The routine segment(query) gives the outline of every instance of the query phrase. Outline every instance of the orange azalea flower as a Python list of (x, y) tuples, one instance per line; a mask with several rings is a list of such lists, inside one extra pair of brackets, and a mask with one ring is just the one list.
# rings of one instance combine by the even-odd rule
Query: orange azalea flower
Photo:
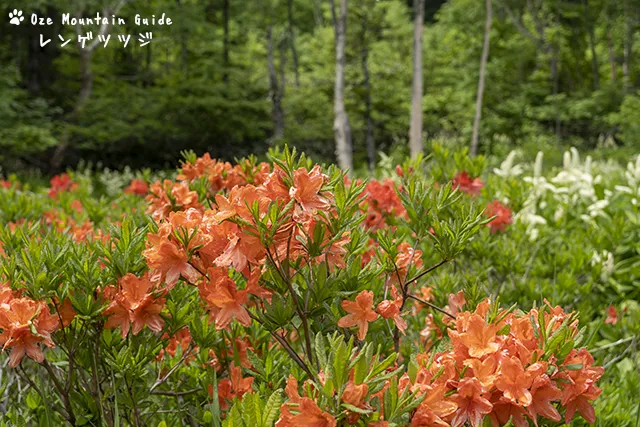
[(471, 376), (477, 379), (487, 392), (489, 390), (493, 387), (496, 377), (497, 357), (487, 356), (484, 361), (477, 359), (467, 359), (464, 363), (464, 365), (470, 367), (471, 369), (467, 371), (467, 377)]
[(211, 171), (218, 161), (212, 159), (209, 153), (205, 153), (204, 155), (196, 159), (195, 164), (187, 162), (182, 163), (181, 173), (175, 178), (182, 181), (192, 181), (197, 178), (205, 175)]
[(150, 234), (148, 236), (147, 248), (142, 253), (146, 260), (155, 277), (165, 281), (166, 285), (171, 288), (175, 285), (181, 276), (193, 283), (198, 279), (198, 272), (193, 266), (189, 264), (189, 258), (184, 249), (178, 247), (174, 242), (170, 241), (165, 237), (158, 234)]
[(566, 406), (565, 419), (566, 423), (571, 423), (576, 411), (590, 424), (594, 424), (596, 419), (595, 411), (589, 400), (595, 400), (600, 395), (601, 389), (596, 389), (599, 391), (589, 394), (584, 394), (576, 397), (567, 403)]
[(364, 223), (366, 228), (375, 230), (385, 227), (385, 218), (392, 217), (406, 218), (406, 211), (396, 190), (396, 185), (390, 178), (382, 181), (371, 180), (365, 187), (365, 193), (368, 195), (362, 206), (367, 208), (367, 215)]
[(466, 171), (457, 174), (452, 180), (452, 187), (469, 194), (474, 195), (479, 195), (485, 184), (478, 178), (471, 178)]
[(82, 212), (83, 208), (82, 202), (78, 200), (75, 200), (71, 202), (70, 207), (77, 212)]
[(605, 323), (607, 324), (616, 325), (618, 321), (618, 313), (616, 309), (613, 305), (610, 305), (607, 311), (607, 318), (605, 319)]
[(279, 167), (276, 167), (272, 173), (267, 176), (262, 186), (265, 197), (271, 200), (283, 202), (285, 204), (289, 202), (291, 198), (290, 193), (290, 189), (286, 184), (284, 180), (287, 174)]
[[(446, 308), (447, 312), (455, 316), (462, 310), (466, 302), (463, 291), (459, 291), (458, 293), (454, 294), (450, 294), (448, 297), (448, 304)], [(443, 323), (447, 324), (452, 320), (447, 316), (443, 318)]]
[[(419, 291), (419, 297), (423, 300), (429, 302), (430, 302), (433, 297), (433, 291), (431, 287), (426, 286), (422, 286)], [(422, 304), (418, 303), (419, 304), (422, 306)]]
[(191, 208), (194, 208), (200, 210), (202, 207), (198, 200), (198, 196), (197, 192), (191, 190), (187, 184), (173, 184), (173, 188), (171, 190), (171, 194), (174, 199), (174, 203), (179, 206), (184, 210)]
[(228, 244), (220, 256), (216, 259), (215, 264), (222, 267), (231, 266), (240, 272), (244, 272), (249, 264), (256, 265), (263, 259), (265, 251), (260, 241), (259, 237), (239, 231), (236, 235), (229, 235)]
[(310, 172), (303, 168), (297, 169), (294, 173), (294, 177), (293, 187), (290, 188), (289, 193), (292, 198), (295, 199), (300, 210), (305, 211), (312, 211), (314, 210), (327, 211), (330, 205), (330, 200), (328, 196), (321, 194), (321, 189), (324, 184), (328, 182), (328, 176), (322, 173), (320, 165), (315, 165)]
[(237, 291), (235, 282), (230, 278), (226, 269), (219, 267), (212, 267), (208, 269), (207, 278), (203, 281), (199, 287), (201, 297), (205, 302), (211, 312), (211, 318), (215, 321), (217, 330), (225, 329), (235, 317), (239, 323), (245, 326), (251, 325), (251, 319), (244, 305), (248, 302), (248, 294), (246, 290)]
[(509, 208), (498, 201), (494, 200), (489, 204), (485, 210), (484, 214), (488, 217), (497, 216), (486, 225), (490, 228), (492, 233), (495, 233), (497, 231), (505, 231), (506, 227), (512, 223), (512, 213)]
[(368, 323), (376, 320), (378, 316), (375, 311), (371, 308), (373, 304), (373, 291), (364, 290), (358, 295), (355, 302), (346, 300), (342, 301), (342, 308), (350, 314), (343, 317), (338, 321), (338, 326), (345, 328), (356, 326), (359, 328), (358, 335), (358, 339), (362, 341), (365, 339), (368, 328)]
[(74, 309), (70, 299), (66, 298), (63, 303), (59, 308), (59, 312), (58, 313), (60, 317), (62, 323), (62, 327), (68, 327), (74, 319), (76, 315), (76, 313)]
[(344, 391), (342, 395), (342, 401), (355, 407), (359, 407), (365, 403), (365, 399), (368, 393), (368, 388), (367, 384), (356, 384), (352, 381), (349, 381), (346, 386)]
[(572, 370), (564, 369), (555, 377), (563, 382), (560, 383), (562, 390), (561, 404), (566, 405), (565, 420), (568, 424), (571, 421), (576, 411), (588, 422), (592, 424), (595, 422), (595, 413), (590, 402), (598, 397), (602, 390), (595, 386), (596, 381), (604, 374), (604, 368), (593, 366), (594, 358), (585, 348), (578, 350), (573, 349), (565, 359), (564, 365), (571, 365), (580, 366), (580, 369)]
[(511, 421), (515, 427), (529, 427), (530, 425), (526, 416), (525, 408), (507, 402), (501, 399), (493, 404), (493, 410), (489, 416), (490, 416), (493, 426), (502, 426), (507, 424), (511, 419)]
[(485, 415), (492, 411), (493, 406), (483, 395), (483, 386), (477, 378), (466, 378), (459, 382), (457, 389), (457, 393), (451, 397), (451, 400), (456, 403), (458, 407), (451, 423), (451, 427), (459, 427), (469, 422), (472, 427), (477, 427), (481, 426)]
[(537, 417), (541, 415), (546, 418), (555, 422), (559, 422), (561, 420), (561, 416), (557, 409), (551, 402), (560, 400), (561, 396), (561, 392), (551, 381), (549, 377), (545, 374), (534, 379), (531, 389), (532, 399), (532, 403), (527, 409), (530, 416), (533, 420), (536, 427), (538, 426)]
[(529, 390), (532, 383), (532, 378), (530, 374), (526, 372), (520, 360), (516, 356), (506, 357), (501, 360), (498, 372), (498, 377), (495, 382), (496, 387), (503, 392), (504, 396), (509, 402), (523, 406), (529, 406), (532, 401), (532, 396)]
[[(458, 341), (468, 348), (469, 356), (477, 358), (481, 358), (486, 355), (494, 353), (498, 351), (500, 346), (496, 339), (496, 334), (498, 330), (498, 326), (487, 324), (482, 317), (474, 313), (469, 316), (468, 320), (461, 316), (458, 317), (457, 324), (457, 331), (449, 330), (449, 335), (453, 342)], [(466, 321), (466, 327), (461, 324)], [(461, 332), (461, 328), (466, 331)]]
[[(231, 367), (230, 378), (225, 378), (219, 381), (217, 390), (219, 406), (222, 410), (226, 410), (230, 407), (229, 403), (235, 398), (242, 401), (242, 397), (248, 392), (252, 391), (253, 377), (242, 378), (241, 368), (237, 367)], [(208, 389), (209, 395), (213, 397), (213, 385), (209, 384)]]
[(426, 396), (416, 411), (411, 423), (411, 427), (427, 427), (436, 426), (449, 427), (449, 424), (443, 420), (457, 411), (457, 403), (445, 399), (446, 386), (443, 384), (421, 387), (421, 391), (425, 393)]
[(259, 281), (261, 276), (261, 272), (257, 267), (251, 271), (248, 279), (247, 280), (247, 285), (246, 290), (249, 294), (265, 299), (269, 302), (271, 302), (272, 292), (264, 287), (260, 286)]
[(167, 346), (163, 350), (172, 357), (175, 357), (178, 347), (180, 347), (183, 354), (187, 350), (192, 340), (192, 336), (191, 335), (188, 327), (184, 327), (178, 331), (170, 338), (167, 333), (163, 334), (162, 339), (169, 339)]
[(423, 265), (422, 258), (422, 250), (414, 250), (412, 246), (406, 242), (402, 242), (398, 247), (398, 253), (395, 260), (395, 265), (398, 271), (391, 276), (390, 283), (395, 283), (401, 285), (409, 279), (407, 276), (410, 267), (414, 265), (416, 269), (420, 269)]
[(292, 426), (303, 427), (336, 427), (337, 423), (336, 419), (330, 414), (321, 410), (312, 399), (305, 397), (300, 399), (298, 410), (300, 413), (292, 417), (290, 421)]
[(70, 177), (67, 173), (62, 173), (64, 174), (56, 175), (50, 179), (50, 183), (51, 187), (48, 193), (49, 197), (55, 197), (61, 192), (70, 191), (74, 191), (78, 186), (78, 184), (72, 181)]
[(104, 313), (109, 317), (104, 328), (111, 329), (120, 326), (123, 339), (128, 335), (130, 326), (132, 326), (132, 331), (135, 336), (147, 325), (154, 333), (160, 332), (164, 326), (164, 322), (159, 313), (161, 312), (165, 302), (163, 298), (155, 298), (152, 294), (154, 286), (149, 279), (148, 273), (139, 278), (130, 273), (121, 278), (119, 284), (119, 290), (115, 295), (111, 303)]
[(124, 193), (129, 194), (141, 195), (145, 195), (149, 192), (149, 187), (147, 183), (141, 179), (133, 179), (127, 188), (125, 188)]
[(9, 359), (9, 366), (15, 368), (20, 362), (25, 354), (40, 364), (44, 361), (44, 354), (38, 344), (42, 343), (51, 348), (54, 344), (51, 338), (51, 334), (60, 327), (58, 317), (52, 314), (44, 302), (37, 302), (28, 298), (14, 298), (9, 296), (6, 291), (0, 291), (0, 344), (3, 350), (12, 349)]
[(401, 316), (400, 312), (403, 302), (403, 298), (398, 295), (397, 287), (393, 286), (391, 288), (391, 293), (394, 300), (384, 300), (378, 304), (377, 312), (384, 318), (387, 319), (393, 319), (396, 326), (400, 332), (404, 334), (407, 327), (407, 324)]

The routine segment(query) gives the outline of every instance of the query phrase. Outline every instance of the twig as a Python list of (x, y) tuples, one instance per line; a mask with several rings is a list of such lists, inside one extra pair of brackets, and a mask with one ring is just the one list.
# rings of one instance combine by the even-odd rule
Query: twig
[(407, 286), (411, 283), (416, 281), (421, 278), (440, 267), (451, 260), (447, 259), (446, 259), (441, 260), (441, 261), (425, 270), (403, 284), (403, 287)]
[(57, 389), (60, 394), (64, 404), (67, 415), (67, 420), (73, 425), (75, 425), (75, 418), (71, 404), (68, 392), (63, 388), (51, 366), (45, 358), (42, 364), (48, 373), (52, 380), (56, 389)]
[[(310, 369), (306, 364), (287, 342), (285, 338), (272, 331), (265, 327), (268, 331), (285, 349), (288, 353), (294, 360), (307, 374), (313, 381), (317, 383), (317, 379)], [(248, 310), (250, 317), (261, 325), (264, 326), (260, 319), (253, 314)]]
[(157, 395), (175, 397), (185, 396), (188, 395), (196, 393), (203, 390), (202, 388), (197, 388), (190, 390), (181, 392), (163, 391), (154, 391), (150, 394)]
[(631, 341), (636, 338), (638, 337), (634, 336), (632, 337), (624, 338), (612, 343), (607, 344), (593, 350), (591, 350), (591, 353), (593, 353), (610, 348), (614, 347), (621, 344)]
[(311, 364), (313, 364), (313, 355), (311, 345), (311, 339), (307, 319), (298, 300), (298, 296), (296, 295), (290, 280), (290, 278), (286, 277), (279, 267), (275, 262), (274, 258), (269, 249), (267, 247), (267, 255), (276, 268), (276, 269), (287, 286), (292, 298), (294, 302), (295, 308), (301, 320), (303, 328), (305, 340), (305, 352)]
[(439, 307), (420, 298), (412, 294), (408, 294), (408, 298), (414, 299), (415, 300), (434, 309), (435, 310), (440, 312), (445, 315), (446, 315), (455, 320), (457, 318), (456, 317), (445, 310)]
[(181, 358), (169, 371), (163, 378), (159, 379), (151, 386), (150, 391), (152, 393), (158, 387), (167, 381), (167, 380), (180, 366), (186, 359), (193, 349), (193, 345), (191, 344), (188, 349), (184, 353)]

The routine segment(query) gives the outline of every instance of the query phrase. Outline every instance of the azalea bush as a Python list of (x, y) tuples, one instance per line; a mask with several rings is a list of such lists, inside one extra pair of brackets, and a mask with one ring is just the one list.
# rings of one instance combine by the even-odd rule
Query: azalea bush
[[(599, 220), (600, 193), (584, 191), (586, 179), (569, 178), (542, 195), (541, 173), (535, 169), (531, 180), (521, 179), (528, 166), (515, 167), (512, 156), (496, 173), (483, 177), (488, 161), (435, 147), (434, 156), (383, 169), (378, 180), (350, 177), (333, 166), (324, 167), (290, 150), (271, 152), (268, 163), (250, 157), (232, 164), (187, 152), (175, 178), (153, 180), (147, 175), (118, 180), (119, 192), (101, 178), (72, 173), (54, 177), (47, 189), (31, 188), (15, 179), (1, 181), (1, 215), (0, 358), (0, 422), (4, 425), (75, 425), (376, 426), (550, 425), (597, 421), (595, 407), (607, 398), (599, 387), (608, 375), (601, 363), (638, 363), (635, 349), (615, 358), (620, 339), (635, 345), (633, 316), (640, 312), (627, 302), (635, 291), (627, 288), (604, 305), (602, 295), (581, 291), (602, 285), (602, 294), (616, 286), (613, 276), (629, 287), (623, 268), (616, 274), (602, 243), (586, 264), (570, 265), (590, 278), (574, 278), (572, 294), (550, 292), (549, 266), (532, 254), (563, 256), (546, 211), (563, 207), (569, 231)], [(629, 183), (617, 192), (634, 197), (638, 185)], [(572, 270), (555, 285), (569, 283)], [(627, 247), (628, 259), (638, 261)]]

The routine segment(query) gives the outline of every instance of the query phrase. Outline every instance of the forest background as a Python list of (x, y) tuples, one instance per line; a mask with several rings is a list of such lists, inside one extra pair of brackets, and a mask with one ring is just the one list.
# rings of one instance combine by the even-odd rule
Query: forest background
[[(363, 170), (379, 161), (379, 152), (418, 153), (424, 141), (443, 139), (471, 147), (477, 140), (478, 152), (503, 157), (510, 149), (558, 151), (570, 146), (607, 153), (621, 153), (620, 159), (640, 150), (640, 62), (636, 58), (639, 45), (640, 0), (165, 0), (106, 0), (102, 1), (28, 0), (12, 4), (2, 1), (0, 27), (0, 164), (5, 172), (35, 168), (52, 175), (82, 161), (118, 169), (124, 166), (160, 168), (172, 167), (186, 148), (225, 159), (266, 152), (271, 146), (289, 143), (317, 159)], [(61, 15), (93, 17), (98, 12), (125, 18), (126, 26), (61, 26)], [(164, 12), (173, 22), (171, 26), (135, 26), (134, 15), (159, 16)], [(54, 20), (51, 26), (34, 26), (29, 21), (32, 13)], [(10, 24), (9, 14), (18, 6), (26, 18), (19, 26)], [(138, 33), (153, 31), (152, 42), (140, 47)], [(77, 38), (90, 30), (94, 37), (83, 49)], [(115, 40), (120, 33), (133, 35), (127, 47)], [(107, 48), (97, 42), (99, 34), (113, 36)], [(41, 36), (53, 41), (42, 48)], [(63, 47), (60, 38), (72, 41)]]

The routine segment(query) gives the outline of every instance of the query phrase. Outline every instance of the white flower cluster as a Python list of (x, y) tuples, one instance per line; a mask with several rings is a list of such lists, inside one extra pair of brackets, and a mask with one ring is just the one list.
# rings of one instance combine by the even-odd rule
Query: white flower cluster
[(605, 282), (611, 275), (614, 269), (614, 258), (612, 253), (605, 250), (601, 252), (594, 252), (593, 256), (590, 261), (591, 266), (595, 267), (598, 266), (601, 268), (600, 278)]
[(615, 190), (621, 193), (624, 193), (632, 195), (632, 199), (631, 201), (633, 205), (637, 205), (637, 197), (640, 196), (640, 155), (638, 155), (635, 160), (635, 162), (629, 162), (626, 169), (625, 173), (625, 177), (627, 181), (627, 186), (619, 185), (615, 185)]
[[(523, 177), (523, 181), (531, 185), (522, 209), (514, 216), (515, 220), (526, 225), (531, 240), (536, 240), (539, 234), (539, 226), (546, 225), (549, 221), (560, 222), (568, 212), (576, 213), (586, 224), (595, 225), (595, 218), (607, 215), (606, 209), (609, 205), (610, 190), (605, 191), (604, 198), (600, 199), (596, 191), (596, 185), (602, 182), (602, 176), (594, 173), (594, 163), (589, 155), (582, 163), (578, 152), (574, 147), (563, 156), (563, 168), (554, 176), (548, 179), (542, 174), (543, 153), (539, 152), (536, 157), (532, 175)], [(514, 165), (515, 152), (512, 152), (494, 173), (502, 177), (517, 176), (522, 174), (524, 168), (520, 165)], [(629, 167), (628, 175), (635, 179), (633, 190), (640, 196), (640, 159), (634, 165)], [(552, 212), (545, 212), (550, 206), (554, 207)]]

